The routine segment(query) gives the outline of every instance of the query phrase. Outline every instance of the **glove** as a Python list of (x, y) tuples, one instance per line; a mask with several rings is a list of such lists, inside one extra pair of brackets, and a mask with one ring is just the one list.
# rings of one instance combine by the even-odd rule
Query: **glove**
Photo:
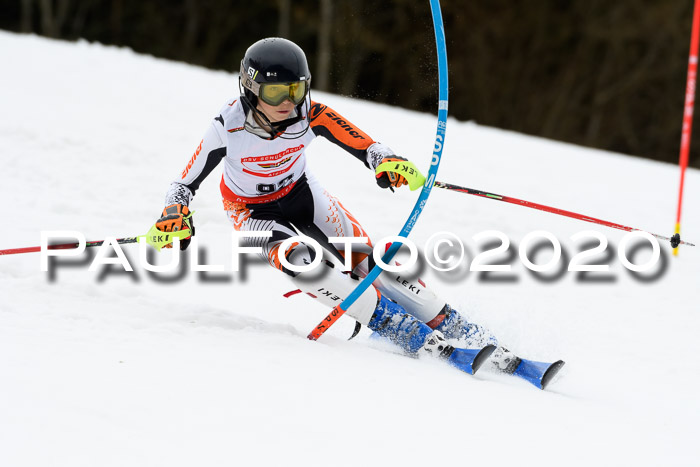
[[(180, 240), (180, 250), (186, 250), (191, 241), (191, 237), (195, 234), (195, 229), (193, 223), (193, 219), (187, 206), (180, 204), (174, 204), (165, 208), (162, 213), (162, 217), (156, 221), (156, 228), (163, 232), (174, 232), (189, 228), (192, 231), (190, 237)], [(172, 242), (164, 247), (167, 248), (172, 248)]]
[[(382, 188), (398, 187), (409, 184), (404, 177), (394, 172), (385, 171), (376, 175), (377, 184)], [(395, 162), (408, 161), (405, 158), (393, 155), (382, 158), (377, 167), (382, 164), (388, 162)]]

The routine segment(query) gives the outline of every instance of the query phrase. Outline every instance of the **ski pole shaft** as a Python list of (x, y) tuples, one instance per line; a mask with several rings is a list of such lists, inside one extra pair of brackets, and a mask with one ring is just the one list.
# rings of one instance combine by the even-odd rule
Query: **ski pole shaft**
[(317, 340), (346, 312), (338, 305), (332, 309), (332, 310), (310, 333), (307, 337), (310, 340)]
[[(643, 230), (611, 222), (585, 215), (528, 201), (469, 188), (459, 186), (438, 181), (433, 184), (436, 187), (491, 199), (519, 205), (530, 208), (548, 212), (605, 226), (629, 232), (636, 231), (646, 232)], [(648, 232), (647, 233), (658, 239), (671, 242), (672, 245), (682, 244), (690, 246), (695, 246), (694, 244), (680, 240), (680, 236), (676, 234), (672, 237), (668, 237)]]
[[(41, 246), (36, 246), (34, 247), (29, 247), (12, 249), (0, 250), (0, 255), (20, 254), (22, 253), (41, 252)], [(74, 249), (79, 247), (79, 243), (65, 243), (67, 244), (48, 245), (46, 248), (50, 250), (69, 249)], [(137, 243), (140, 237), (126, 237), (128, 238), (117, 239), (117, 244)], [(86, 247), (93, 247), (100, 246), (104, 243), (103, 239), (98, 241), (92, 241), (86, 242)]]

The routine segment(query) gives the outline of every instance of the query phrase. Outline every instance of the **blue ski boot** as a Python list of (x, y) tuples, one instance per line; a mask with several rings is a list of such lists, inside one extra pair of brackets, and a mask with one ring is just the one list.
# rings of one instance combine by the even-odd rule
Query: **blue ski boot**
[(455, 339), (463, 341), (469, 347), (482, 347), (488, 345), (498, 345), (497, 339), (484, 327), (470, 322), (458, 312), (446, 304), (437, 316), (433, 320), (428, 323), (430, 327), (441, 332), (446, 339)]
[(430, 354), (445, 359), (452, 365), (470, 374), (474, 374), (496, 348), (492, 344), (476, 349), (460, 349), (447, 344), (441, 332), (434, 330), (405, 311), (401, 306), (385, 297), (381, 296), (368, 327), (381, 336), (388, 339), (410, 355)]

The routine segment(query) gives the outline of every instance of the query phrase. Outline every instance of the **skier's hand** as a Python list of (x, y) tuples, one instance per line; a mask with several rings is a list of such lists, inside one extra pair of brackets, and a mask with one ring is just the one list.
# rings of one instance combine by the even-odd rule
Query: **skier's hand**
[[(184, 239), (180, 240), (180, 250), (186, 250), (191, 241), (191, 237), (196, 232), (193, 223), (193, 219), (187, 206), (180, 204), (174, 204), (163, 209), (162, 215), (155, 224), (157, 229), (164, 232), (171, 232), (178, 231), (189, 228), (191, 231), (191, 236)], [(164, 247), (167, 248), (172, 248), (172, 242)]]
[[(376, 179), (377, 183), (381, 188), (400, 187), (404, 185), (408, 185), (408, 183), (404, 176), (394, 172), (387, 171), (376, 174)], [(395, 162), (408, 161), (405, 158), (393, 155), (382, 158), (377, 167), (386, 162)]]

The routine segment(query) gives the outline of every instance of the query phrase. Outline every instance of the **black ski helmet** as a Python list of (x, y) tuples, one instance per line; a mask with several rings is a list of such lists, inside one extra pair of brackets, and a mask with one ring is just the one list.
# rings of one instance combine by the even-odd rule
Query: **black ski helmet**
[(265, 83), (284, 83), (302, 81), (307, 81), (307, 89), (310, 84), (311, 76), (305, 54), (299, 46), (287, 39), (274, 37), (263, 39), (255, 43), (248, 48), (241, 63), (240, 77), (243, 88), (243, 94), (253, 106), (257, 105), (259, 85)]
[[(260, 40), (248, 48), (241, 63), (239, 82), (241, 94), (241, 100), (247, 113), (252, 112), (271, 129), (269, 140), (279, 137), (287, 139), (299, 138), (309, 130), (309, 123), (307, 118), (305, 129), (295, 133), (284, 133), (288, 127), (302, 120), (302, 107), (307, 104), (307, 97), (310, 91), (311, 75), (305, 54), (299, 46), (289, 40), (282, 38), (273, 37)], [(266, 83), (291, 83), (305, 81), (305, 91), (304, 98), (296, 107), (296, 116), (281, 122), (271, 123), (264, 114), (257, 109), (260, 86)]]

